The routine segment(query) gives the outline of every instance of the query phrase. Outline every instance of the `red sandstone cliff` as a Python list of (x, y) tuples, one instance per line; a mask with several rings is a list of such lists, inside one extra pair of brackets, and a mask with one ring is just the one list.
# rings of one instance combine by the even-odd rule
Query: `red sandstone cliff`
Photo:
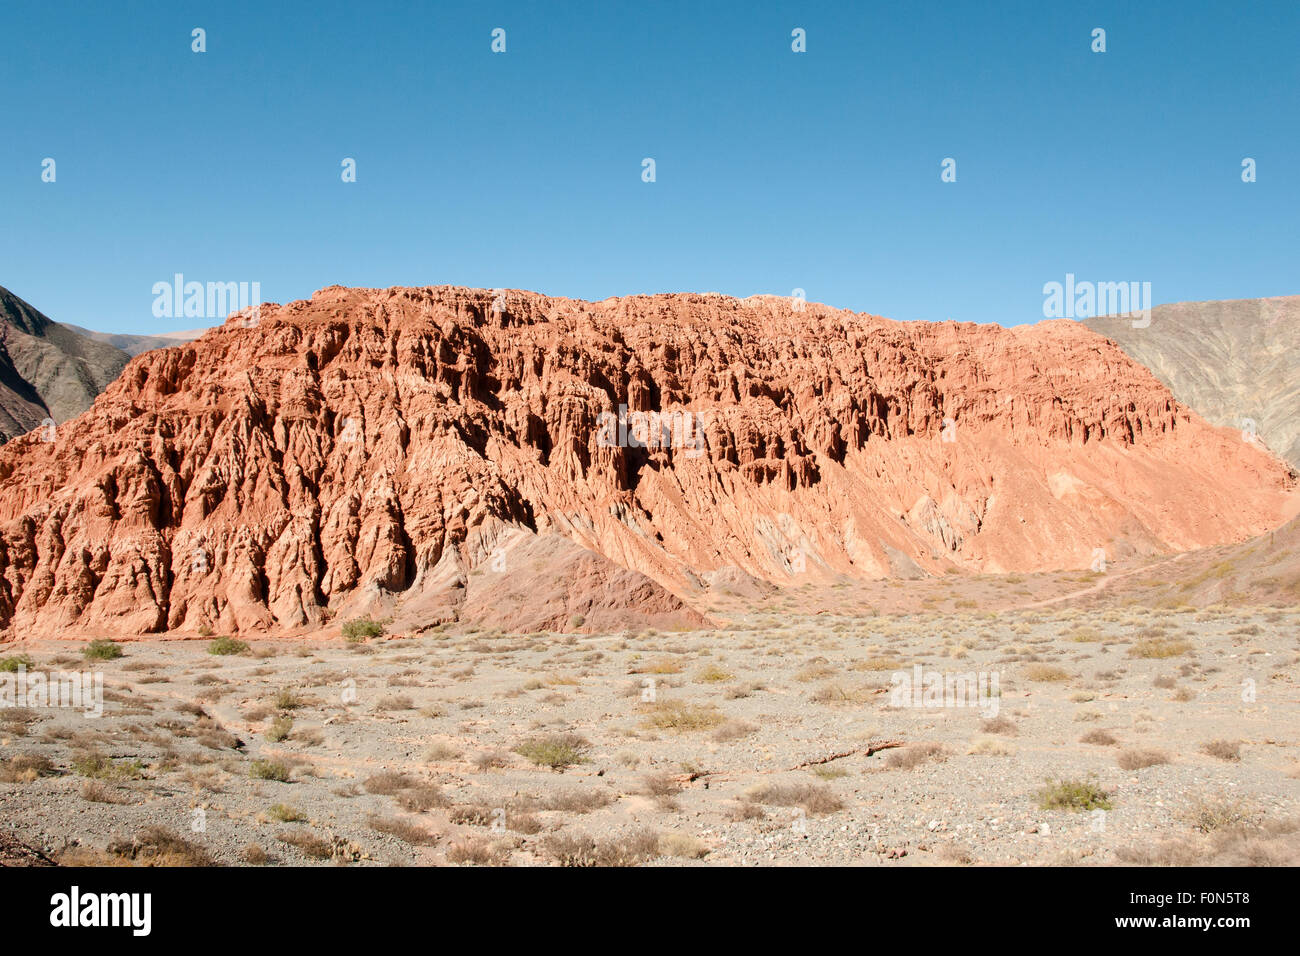
[[(450, 288), (365, 290), (330, 287), (303, 301), (263, 308), (256, 328), (236, 316), (195, 343), (137, 356), (87, 413), (61, 427), (53, 444), (33, 433), (0, 448), (0, 625), (9, 637), (198, 629), (287, 631), (321, 625), (330, 614), (393, 613), (414, 627), (465, 615), (510, 626), (611, 628), (639, 621), (689, 623), (710, 586), (750, 576), (781, 584), (833, 577), (1085, 567), (1098, 546), (1110, 555), (1185, 549), (1243, 539), (1281, 524), (1294, 510), (1294, 476), (1284, 464), (1230, 430), (1211, 428), (1111, 343), (1076, 322), (1060, 321), (1019, 328), (900, 322), (776, 298), (681, 294), (586, 302), (515, 293)], [(697, 447), (608, 447), (598, 440), (603, 414), (623, 403), (632, 411), (689, 412), (703, 437)]]

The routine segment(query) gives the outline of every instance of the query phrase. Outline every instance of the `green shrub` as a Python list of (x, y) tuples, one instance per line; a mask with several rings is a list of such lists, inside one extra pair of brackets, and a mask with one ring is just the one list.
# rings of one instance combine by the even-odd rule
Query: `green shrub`
[(19, 654), (6, 657), (0, 659), (0, 672), (17, 672), (20, 666), (30, 670), (33, 666), (33, 661), (27, 654)]
[(280, 710), (292, 710), (303, 706), (304, 702), (302, 698), (291, 688), (284, 688), (277, 692), (275, 700), (275, 707)]
[(223, 635), (211, 641), (208, 646), (208, 654), (223, 656), (241, 654), (248, 651), (249, 646), (246, 642)]
[(266, 732), (265, 737), (269, 742), (277, 743), (286, 739), (289, 735), (294, 723), (293, 719), (285, 715), (279, 715), (272, 720)]
[(251, 778), (284, 782), (289, 781), (290, 771), (285, 764), (273, 761), (257, 760), (252, 763), (250, 770)]
[(115, 761), (95, 752), (83, 752), (74, 756), (71, 763), (72, 770), (80, 775), (94, 779), (138, 779), (143, 776), (144, 764), (138, 760), (129, 760)]
[(297, 809), (283, 804), (276, 804), (267, 810), (267, 816), (276, 821), (285, 823), (302, 821), (307, 818)]
[(1066, 780), (1048, 781), (1046, 786), (1038, 792), (1039, 806), (1043, 809), (1057, 809), (1073, 811), (1101, 809), (1110, 811), (1113, 805), (1104, 791), (1092, 781)]
[(83, 654), (87, 660), (110, 660), (119, 658), (123, 656), (122, 648), (114, 641), (106, 639), (98, 639), (90, 642), (83, 650)]
[(384, 632), (384, 626), (367, 616), (350, 620), (344, 623), (342, 627), (343, 636), (349, 643), (358, 643), (368, 638), (380, 637)]
[(552, 734), (533, 738), (522, 743), (514, 748), (516, 752), (537, 765), (549, 767), (553, 770), (562, 771), (567, 767), (585, 761), (584, 753), (590, 746), (586, 740), (576, 734)]

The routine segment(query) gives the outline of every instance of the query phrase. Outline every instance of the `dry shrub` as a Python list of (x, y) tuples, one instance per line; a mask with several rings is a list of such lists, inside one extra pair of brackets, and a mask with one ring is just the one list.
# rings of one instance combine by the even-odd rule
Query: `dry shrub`
[(295, 847), (310, 858), (321, 860), (330, 859), (333, 854), (333, 845), (328, 841), (304, 829), (278, 832), (276, 839), (281, 842)]
[(642, 792), (646, 795), (660, 798), (673, 796), (681, 792), (683, 788), (681, 782), (673, 775), (666, 773), (648, 774), (642, 778)]
[(1181, 655), (1190, 651), (1192, 646), (1188, 641), (1180, 639), (1151, 638), (1137, 641), (1129, 650), (1129, 656), (1147, 659), (1161, 659)]
[(660, 835), (658, 847), (660, 855), (686, 859), (702, 859), (710, 852), (708, 847), (704, 842), (693, 836), (674, 832), (670, 832)]
[(1260, 825), (1261, 814), (1247, 805), (1243, 800), (1225, 797), (1198, 797), (1193, 800), (1181, 815), (1182, 820), (1200, 832), (1207, 834), (1234, 827), (1256, 827)]
[(461, 837), (447, 848), (447, 861), (455, 865), (494, 866), (504, 866), (509, 860), (509, 849), (500, 843), (477, 837)]
[(435, 808), (448, 806), (449, 802), (439, 787), (431, 784), (421, 784), (399, 792), (395, 796), (395, 800), (401, 808), (411, 812), (422, 812)]
[(910, 744), (902, 748), (891, 750), (886, 757), (886, 766), (890, 769), (903, 769), (910, 770), (922, 765), (932, 759), (942, 759), (947, 753), (946, 749), (941, 743), (930, 742)]
[(382, 772), (365, 779), (363, 786), (367, 792), (379, 795), (392, 796), (404, 790), (412, 788), (418, 785), (419, 781), (408, 775), (396, 772)]
[(1201, 748), (1202, 752), (1215, 758), (1227, 761), (1240, 761), (1240, 742), (1217, 739), (1204, 743)]
[(107, 853), (138, 866), (190, 867), (205, 867), (217, 864), (204, 848), (182, 838), (174, 832), (161, 826), (149, 826), (130, 841), (118, 840), (108, 844)]
[(967, 752), (971, 755), (1008, 756), (1014, 753), (1010, 745), (994, 737), (982, 737), (973, 742)]
[(42, 776), (52, 775), (56, 771), (49, 758), (41, 754), (27, 753), (17, 753), (0, 765), (0, 782), (9, 783), (29, 783)]
[(606, 807), (615, 801), (615, 796), (607, 790), (599, 789), (570, 788), (557, 791), (541, 796), (520, 795), (507, 803), (508, 808), (522, 810), (534, 810), (583, 814)]
[(544, 851), (562, 866), (577, 867), (590, 867), (595, 866), (610, 867), (633, 866), (643, 863), (659, 855), (659, 838), (652, 830), (645, 829), (601, 840), (585, 835), (556, 834), (544, 842)]
[(681, 732), (714, 728), (723, 723), (726, 718), (711, 704), (696, 704), (679, 701), (660, 701), (647, 708), (646, 726), (651, 728)]
[(394, 817), (371, 816), (368, 820), (368, 825), (375, 831), (393, 836), (404, 842), (415, 845), (431, 845), (437, 842), (438, 836), (408, 821)]
[(1170, 763), (1169, 754), (1156, 749), (1135, 748), (1120, 752), (1117, 757), (1117, 763), (1120, 768), (1126, 770), (1135, 770)]
[(84, 782), (80, 791), (82, 798), (89, 802), (117, 805), (125, 804), (131, 801), (129, 796), (122, 794), (116, 789), (100, 781), (91, 779)]
[(1013, 721), (1003, 716), (1000, 716), (985, 720), (981, 724), (981, 731), (985, 733), (1013, 735), (1017, 734), (1017, 728)]
[(720, 743), (726, 743), (749, 735), (759, 730), (756, 725), (740, 720), (728, 720), (717, 727), (712, 736), (713, 741)]
[(1061, 667), (1040, 663), (1033, 663), (1024, 668), (1023, 674), (1028, 680), (1036, 682), (1054, 682), (1068, 680), (1071, 675)]
[(745, 795), (746, 800), (771, 806), (799, 807), (811, 815), (831, 814), (844, 808), (843, 800), (828, 787), (807, 782), (791, 782), (789, 783), (769, 783), (761, 784), (747, 791)]
[(249, 843), (240, 852), (239, 857), (242, 861), (251, 865), (265, 865), (270, 861), (270, 857), (262, 847), (253, 843)]
[(1080, 742), (1100, 746), (1111, 746), (1118, 743), (1117, 738), (1107, 731), (1100, 729), (1095, 729), (1086, 733), (1080, 737)]

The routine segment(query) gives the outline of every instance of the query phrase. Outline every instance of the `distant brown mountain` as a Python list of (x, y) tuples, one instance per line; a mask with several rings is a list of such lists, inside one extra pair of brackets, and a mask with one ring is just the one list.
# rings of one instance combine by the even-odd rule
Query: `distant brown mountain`
[(1254, 433), (1264, 445), (1293, 464), (1300, 465), (1300, 295), (1269, 298), (1179, 303), (1154, 307), (1149, 327), (1135, 329), (1129, 317), (1104, 317), (1087, 320), (1085, 324), (1116, 342), (1125, 352), (1151, 370), (1180, 401), (1199, 411), (1208, 421)]
[(28, 303), (0, 286), (0, 441), (32, 431), (49, 419), (60, 425), (89, 409), (98, 394), (117, 377), (130, 357), (121, 349), (89, 337), (51, 320)]

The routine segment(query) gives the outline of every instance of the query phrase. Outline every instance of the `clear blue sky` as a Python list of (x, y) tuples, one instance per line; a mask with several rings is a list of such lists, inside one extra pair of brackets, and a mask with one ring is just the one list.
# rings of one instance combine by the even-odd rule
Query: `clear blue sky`
[[(1300, 293), (1300, 2), (912, 3), (570, 2), (566, 3), (176, 2), (65, 3), (6, 0), (0, 6), (0, 282), (55, 319), (111, 331), (159, 331), (197, 323), (152, 316), (152, 285), (179, 272), (196, 281), (259, 281), (266, 301), (289, 302), (327, 284), (506, 286), (585, 298), (666, 291), (788, 294), (798, 286), (812, 300), (895, 317), (1020, 323), (1042, 317), (1043, 283), (1064, 278), (1151, 282), (1155, 302)], [(207, 29), (207, 53), (191, 53), (191, 28)], [(1092, 28), (1106, 28), (1108, 53), (1091, 53)], [(492, 28), (507, 29), (507, 53), (490, 52)], [(340, 182), (342, 158), (357, 159), (357, 183)], [(942, 158), (957, 159), (957, 183), (940, 182)], [(1258, 182), (1241, 182), (1241, 160), (1257, 159)], [(807, 30), (807, 53), (790, 51), (792, 28)], [(642, 157), (657, 160), (657, 182), (641, 182)], [(57, 160), (57, 182), (41, 183), (43, 158)]]

